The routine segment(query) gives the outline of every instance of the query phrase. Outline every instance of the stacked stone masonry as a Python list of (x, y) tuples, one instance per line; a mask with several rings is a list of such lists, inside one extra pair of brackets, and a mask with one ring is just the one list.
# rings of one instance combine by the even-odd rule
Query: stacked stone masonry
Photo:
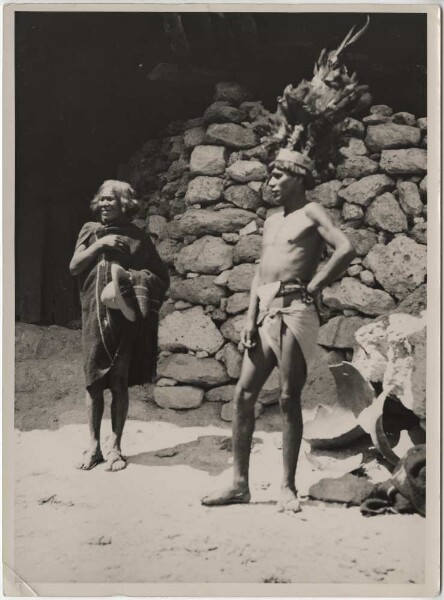
[[(264, 220), (281, 208), (274, 206), (266, 182), (270, 158), (261, 139), (270, 114), (240, 84), (217, 84), (214, 100), (202, 117), (169, 124), (158, 139), (150, 140), (121, 169), (120, 175), (135, 186), (142, 205), (137, 224), (148, 231), (171, 272), (171, 290), (161, 312), (160, 333), (159, 380), (154, 390), (154, 399), (160, 406), (179, 409), (195, 408), (205, 401), (221, 402), (221, 419), (231, 419), (230, 403), (241, 364), (240, 332), (248, 305), (249, 288), (259, 258)], [(324, 403), (335, 396), (334, 380), (328, 368), (329, 363), (352, 359), (357, 350), (356, 332), (394, 313), (417, 315), (425, 306), (427, 222), (427, 120), (402, 111), (395, 114), (389, 106), (376, 105), (360, 120), (348, 118), (337, 126), (337, 158), (332, 179), (321, 183), (308, 193), (309, 200), (322, 204), (355, 245), (357, 256), (346, 273), (324, 290), (318, 355), (303, 394), (303, 406), (309, 407)], [(263, 407), (278, 401), (279, 379), (275, 369), (261, 394), (257, 417), (263, 412)]]

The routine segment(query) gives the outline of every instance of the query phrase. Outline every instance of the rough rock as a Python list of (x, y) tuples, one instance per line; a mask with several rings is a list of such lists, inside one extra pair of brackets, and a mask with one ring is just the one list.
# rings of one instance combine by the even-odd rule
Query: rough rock
[(205, 306), (210, 304), (215, 306), (219, 305), (221, 299), (225, 297), (225, 290), (221, 287), (214, 284), (214, 276), (204, 275), (194, 279), (187, 279), (183, 280), (176, 278), (171, 278), (170, 295), (173, 300), (183, 300), (197, 304), (201, 304)]
[(173, 379), (167, 378), (161, 378), (157, 380), (156, 385), (159, 387), (169, 387), (177, 385), (177, 381)]
[(225, 270), (230, 269), (233, 264), (233, 247), (225, 243), (222, 239), (214, 236), (206, 235), (181, 250), (175, 262), (175, 268), (179, 273), (184, 274), (191, 271), (204, 274), (218, 274)]
[(347, 274), (353, 277), (354, 277), (358, 276), (363, 269), (361, 265), (351, 265), (347, 270)]
[(346, 202), (343, 206), (342, 211), (342, 215), (345, 221), (352, 221), (361, 222), (364, 216), (364, 211), (359, 205)]
[(223, 357), (227, 371), (229, 376), (234, 379), (238, 379), (240, 375), (243, 357), (237, 348), (233, 343), (230, 342), (224, 346), (223, 350)]
[(394, 123), (390, 122), (385, 124), (377, 125), (368, 127), (365, 142), (366, 146), (373, 152), (378, 152), (384, 149), (408, 148), (412, 146), (417, 146), (421, 136), (419, 128)]
[(426, 200), (427, 198), (427, 174), (422, 180), (420, 183), (419, 188), (421, 196)]
[(343, 503), (353, 506), (359, 506), (368, 496), (374, 487), (373, 483), (364, 478), (347, 473), (339, 478), (328, 478), (322, 479), (317, 483), (311, 486), (309, 490), (309, 495), (311, 498), (327, 502)]
[(214, 100), (217, 101), (227, 101), (233, 104), (238, 105), (250, 99), (250, 93), (246, 87), (236, 82), (221, 82), (216, 84)]
[[(221, 411), (221, 419), (227, 422), (231, 422), (233, 417), (233, 407), (232, 402), (224, 404)], [(256, 402), (254, 409), (255, 418), (257, 419), (263, 414), (264, 410), (263, 406), (260, 402)]]
[(157, 251), (162, 260), (169, 266), (173, 265), (177, 255), (183, 247), (183, 244), (177, 240), (168, 238), (163, 240), (158, 244), (156, 246)]
[(367, 224), (381, 230), (387, 231), (393, 233), (399, 233), (407, 230), (407, 219), (405, 214), (401, 209), (395, 197), (389, 191), (377, 197), (372, 203), (366, 211), (365, 220)]
[(336, 130), (341, 138), (351, 137), (360, 139), (364, 138), (365, 132), (365, 128), (363, 124), (359, 121), (351, 117), (346, 117), (343, 121), (336, 126)]
[(235, 385), (231, 384), (230, 385), (226, 385), (218, 387), (213, 388), (205, 393), (205, 400), (211, 402), (231, 402), (233, 398), (235, 389)]
[(239, 124), (247, 119), (247, 114), (243, 111), (231, 106), (220, 104), (217, 102), (207, 108), (203, 116), (203, 120), (205, 124), (218, 123), (234, 123)]
[(427, 308), (427, 288), (426, 284), (422, 284), (412, 292), (403, 300), (401, 301), (393, 312), (396, 313), (403, 313), (413, 315), (418, 315)]
[(190, 308), (194, 305), (193, 304), (187, 301), (180, 300), (175, 302), (175, 309), (178, 310), (183, 310), (189, 308)]
[(220, 331), (225, 338), (237, 344), (240, 342), (240, 334), (244, 325), (245, 319), (245, 313), (243, 313), (228, 319), (221, 327)]
[(233, 251), (233, 259), (235, 264), (248, 262), (249, 263), (255, 262), (260, 257), (262, 245), (262, 236), (251, 234), (253, 235), (241, 236)]
[(176, 410), (197, 408), (202, 404), (204, 396), (204, 392), (202, 389), (190, 386), (176, 386), (172, 387), (154, 387), (154, 400), (158, 406), (163, 408), (176, 409)]
[(184, 132), (184, 147), (191, 149), (204, 143), (206, 130), (203, 126), (197, 126), (199, 127), (190, 128)]
[(230, 380), (225, 367), (220, 362), (213, 358), (200, 358), (187, 354), (175, 353), (163, 360), (159, 361), (158, 368), (158, 374), (164, 377), (176, 380), (177, 382), (199, 386), (204, 388), (208, 388), (225, 384)]
[(349, 138), (347, 146), (343, 146), (339, 149), (339, 153), (342, 157), (349, 158), (356, 156), (363, 156), (368, 154), (368, 149), (364, 143), (361, 139), (353, 138)]
[(344, 277), (341, 281), (337, 282), (323, 290), (323, 300), (327, 307), (335, 309), (355, 309), (364, 314), (374, 316), (385, 314), (395, 308), (395, 303), (392, 297), (386, 291), (369, 288), (351, 277)]
[(399, 112), (394, 114), (392, 118), (393, 122), (394, 123), (412, 126), (416, 126), (416, 118), (414, 114), (407, 112)]
[(386, 175), (379, 174), (377, 175), (370, 175), (359, 180), (342, 189), (338, 193), (339, 197), (343, 199), (348, 203), (357, 204), (365, 207), (369, 205), (372, 200), (381, 194), (394, 188), (396, 183)]
[(377, 237), (375, 233), (366, 229), (356, 229), (344, 226), (340, 228), (350, 241), (352, 244), (358, 256), (365, 256), (377, 242)]
[(244, 227), (243, 228), (239, 230), (239, 236), (248, 236), (254, 233), (259, 230), (258, 229), (257, 223), (254, 221), (252, 221)]
[(259, 181), (267, 178), (268, 174), (266, 166), (258, 161), (253, 161), (239, 160), (225, 170), (226, 172), (233, 180), (241, 182)]
[(359, 178), (375, 174), (379, 169), (379, 164), (365, 156), (354, 156), (344, 160), (344, 161), (337, 166), (337, 178), (342, 179), (350, 177)]
[(363, 123), (368, 126), (373, 125), (383, 124), (388, 122), (392, 120), (391, 119), (390, 117), (379, 114), (373, 114), (368, 116), (367, 116), (362, 119)]
[(172, 238), (182, 238), (187, 235), (194, 235), (196, 236), (236, 232), (253, 220), (263, 223), (254, 213), (236, 208), (227, 208), (219, 211), (203, 210), (189, 210), (178, 219), (168, 223), (168, 231)]
[(389, 117), (394, 114), (393, 113), (393, 109), (390, 107), (386, 105), (382, 104), (377, 104), (379, 105), (374, 105), (370, 107), (370, 111), (369, 109), (370, 114), (383, 115)]
[(227, 285), (230, 290), (234, 292), (249, 291), (251, 287), (251, 285), (256, 269), (256, 265), (247, 263), (236, 266), (230, 270), (228, 277)]
[(423, 222), (425, 223), (418, 223), (414, 226), (410, 232), (411, 237), (418, 243), (421, 244), (426, 245), (427, 243), (427, 222)]
[(392, 150), (382, 150), (380, 165), (382, 170), (389, 175), (402, 175), (425, 174), (427, 170), (427, 150), (416, 148), (408, 148), (410, 149)]
[(422, 215), (422, 209), (423, 207), (417, 185), (410, 181), (403, 181), (398, 184), (399, 203), (406, 215), (414, 217)]
[(242, 209), (256, 211), (261, 204), (261, 196), (247, 185), (232, 185), (224, 191), (224, 198), (228, 201)]
[(148, 228), (149, 234), (155, 238), (159, 241), (163, 239), (168, 236), (167, 224), (167, 220), (163, 217), (159, 215), (150, 215), (148, 223)]
[(423, 282), (427, 273), (426, 248), (406, 236), (398, 236), (385, 246), (380, 244), (374, 246), (365, 259), (363, 265), (374, 273), (377, 280), (386, 291), (396, 296), (399, 301), (403, 299)]
[(367, 286), (372, 287), (374, 287), (376, 280), (374, 274), (369, 270), (363, 270), (359, 275), (361, 282)]
[(240, 237), (238, 233), (222, 233), (222, 239), (226, 242), (232, 245), (236, 245), (240, 238)]
[(228, 271), (223, 271), (219, 276), (214, 279), (213, 278), (213, 283), (218, 286), (223, 287), (227, 285), (230, 272), (230, 270), (226, 270)]
[(422, 117), (417, 120), (417, 124), (421, 131), (422, 132), (427, 132), (427, 117)]
[(160, 322), (159, 329), (159, 345), (161, 350), (183, 351), (184, 350), (200, 351), (204, 350), (213, 355), (224, 343), (224, 339), (214, 324), (210, 317), (204, 314), (203, 308), (199, 306), (183, 311), (176, 311), (168, 315)]
[(226, 312), (230, 314), (237, 314), (246, 310), (247, 310), (249, 303), (249, 299), (250, 295), (249, 292), (237, 292), (228, 298), (228, 300), (226, 308)]
[(211, 145), (199, 145), (193, 149), (190, 160), (190, 173), (212, 176), (221, 174), (225, 171), (227, 160), (227, 151), (224, 147)]
[(359, 329), (370, 322), (370, 319), (363, 318), (358, 316), (352, 317), (337, 316), (332, 318), (320, 328), (318, 339), (318, 344), (332, 348), (353, 348), (356, 346), (356, 342), (354, 334)]
[(336, 207), (342, 205), (343, 199), (338, 196), (338, 192), (342, 185), (341, 181), (333, 180), (319, 185), (312, 190), (307, 192), (307, 197), (309, 201), (317, 202), (326, 207)]
[(202, 205), (210, 204), (216, 202), (221, 198), (224, 186), (223, 180), (217, 177), (198, 176), (190, 182), (185, 197), (185, 202), (190, 205), (198, 203)]
[(240, 149), (246, 149), (254, 147), (258, 144), (258, 140), (253, 130), (233, 123), (223, 123), (221, 124), (213, 124), (209, 126), (206, 132), (205, 139), (206, 143), (225, 146), (229, 148)]

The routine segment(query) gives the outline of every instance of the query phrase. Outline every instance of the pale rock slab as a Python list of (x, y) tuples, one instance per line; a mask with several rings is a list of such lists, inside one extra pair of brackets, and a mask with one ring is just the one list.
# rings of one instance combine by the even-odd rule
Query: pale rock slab
[(159, 329), (159, 345), (161, 350), (184, 351), (191, 350), (196, 352), (204, 350), (213, 355), (224, 343), (224, 339), (210, 317), (204, 314), (203, 308), (200, 306), (183, 311), (175, 311), (168, 315), (160, 322)]

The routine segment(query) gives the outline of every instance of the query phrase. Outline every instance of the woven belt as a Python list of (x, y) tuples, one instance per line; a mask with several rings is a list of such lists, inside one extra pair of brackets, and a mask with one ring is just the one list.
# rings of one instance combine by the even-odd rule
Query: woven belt
[(313, 304), (314, 300), (307, 290), (306, 284), (299, 280), (294, 282), (282, 282), (279, 290), (275, 297), (281, 297), (291, 295), (300, 295), (301, 300), (306, 304)]

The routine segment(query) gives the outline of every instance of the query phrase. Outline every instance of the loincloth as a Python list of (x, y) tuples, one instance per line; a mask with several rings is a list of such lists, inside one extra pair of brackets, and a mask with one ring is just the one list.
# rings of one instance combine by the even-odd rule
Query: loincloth
[(314, 304), (302, 301), (301, 294), (293, 294), (282, 297), (276, 297), (280, 286), (280, 282), (260, 286), (256, 291), (260, 301), (257, 322), (265, 339), (275, 354), (279, 365), (281, 360), (281, 338), (282, 322), (286, 325), (299, 344), (305, 360), (307, 369), (312, 361), (317, 347), (317, 342), (320, 323), (318, 314)]

